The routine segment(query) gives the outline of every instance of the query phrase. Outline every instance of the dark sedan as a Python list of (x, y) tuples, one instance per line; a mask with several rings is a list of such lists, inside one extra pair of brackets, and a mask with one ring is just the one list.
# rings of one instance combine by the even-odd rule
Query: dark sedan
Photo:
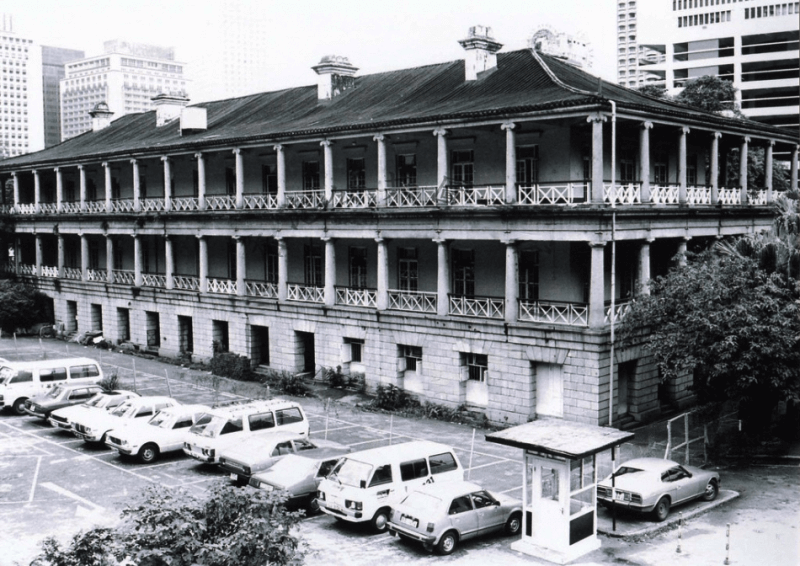
[(76, 384), (67, 384), (57, 386), (51, 389), (46, 393), (35, 397), (31, 399), (26, 400), (24, 410), (28, 415), (34, 416), (46, 420), (52, 412), (59, 409), (84, 403), (99, 393), (103, 393), (103, 388), (98, 385)]

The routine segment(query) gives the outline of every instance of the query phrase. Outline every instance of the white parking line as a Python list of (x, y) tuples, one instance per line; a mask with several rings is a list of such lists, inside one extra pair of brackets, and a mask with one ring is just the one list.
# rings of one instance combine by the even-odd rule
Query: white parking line
[(472, 467), (467, 469), (467, 471), (475, 470), (495, 465), (508, 462), (508, 460), (497, 460), (499, 461), (487, 463), (482, 465)]
[(326, 432), (330, 433), (331, 432), (337, 431), (354, 428), (361, 426), (362, 425), (349, 425), (333, 428), (328, 428), (327, 431), (325, 429), (315, 430), (311, 431), (310, 434), (323, 434)]
[(356, 443), (352, 443), (348, 446), (352, 447), (370, 443), (383, 441), (386, 438), (379, 438), (377, 439), (369, 440)]
[(37, 462), (36, 467), (33, 478), (28, 502), (34, 501), (33, 500), (38, 478), (41, 462), (41, 456), (37, 456)]
[(92, 502), (68, 490), (50, 482), (40, 484), (45, 488), (82, 503), (98, 511), (104, 511), (103, 507)]
[(519, 490), (523, 489), (522, 488), (522, 486), (518, 486), (513, 488), (499, 492), (500, 493), (504, 494)]

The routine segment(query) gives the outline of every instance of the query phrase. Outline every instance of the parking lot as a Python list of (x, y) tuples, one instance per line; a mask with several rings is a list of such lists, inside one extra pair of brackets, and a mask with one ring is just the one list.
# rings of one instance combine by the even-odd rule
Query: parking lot
[[(202, 493), (210, 482), (225, 480), (221, 470), (187, 458), (182, 453), (166, 455), (155, 464), (144, 465), (133, 459), (122, 459), (106, 446), (92, 446), (33, 417), (21, 417), (5, 411), (0, 416), (0, 532), (4, 533), (0, 565), (27, 564), (37, 551), (41, 538), (52, 534), (66, 541), (71, 534), (97, 524), (110, 525), (118, 520), (120, 510), (131, 497), (150, 483)], [(519, 451), (486, 442), (480, 429), (474, 436), (470, 427), (426, 420), (414, 420), (362, 411), (346, 399), (331, 403), (321, 399), (301, 399), (310, 421), (312, 438), (328, 438), (358, 450), (418, 439), (436, 440), (454, 447), (471, 480), (491, 490), (520, 497), (521, 461)], [(510, 550), (508, 538), (489, 538), (467, 543), (448, 558), (431, 556), (419, 546), (406, 544), (386, 534), (374, 535), (367, 530), (339, 524), (325, 514), (305, 518), (301, 531), (309, 546), (308, 564), (363, 564), (380, 560), (387, 564), (458, 560), (458, 564), (527, 564), (539, 562)], [(39, 343), (38, 339), (12, 340), (0, 339), (0, 357), (11, 359), (33, 359), (45, 352), (48, 358), (90, 356), (101, 362), (105, 372), (116, 371), (127, 388), (133, 388), (135, 363), (135, 388), (142, 395), (170, 395), (181, 402), (206, 404), (243, 398), (235, 383), (214, 390), (207, 373), (190, 371), (156, 361), (53, 341)], [(583, 564), (615, 563), (607, 553), (635, 550), (629, 542), (603, 538), (603, 549), (589, 555)], [(629, 446), (629, 455), (639, 455), (637, 446)], [(650, 560), (631, 564), (656, 564)], [(661, 536), (667, 541), (674, 533)]]

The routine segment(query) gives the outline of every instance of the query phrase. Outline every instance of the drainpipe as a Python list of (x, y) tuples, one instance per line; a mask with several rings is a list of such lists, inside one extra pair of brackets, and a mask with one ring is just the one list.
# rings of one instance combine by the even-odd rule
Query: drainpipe
[(612, 216), (611, 249), (612, 258), (611, 263), (611, 288), (610, 293), (611, 297), (610, 314), (610, 363), (609, 370), (610, 374), (609, 387), (609, 426), (612, 426), (614, 404), (613, 400), (614, 384), (614, 369), (615, 365), (614, 361), (615, 349), (615, 287), (616, 265), (616, 244), (615, 240), (616, 220), (615, 204), (616, 200), (616, 188), (615, 186), (616, 178), (616, 104), (613, 100), (609, 100), (612, 109), (611, 126), (611, 199)]

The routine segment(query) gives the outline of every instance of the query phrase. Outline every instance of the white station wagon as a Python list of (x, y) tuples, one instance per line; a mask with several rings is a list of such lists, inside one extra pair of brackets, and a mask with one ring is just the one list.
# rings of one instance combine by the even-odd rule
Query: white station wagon
[(175, 400), (169, 397), (151, 396), (133, 398), (109, 411), (87, 413), (75, 419), (72, 424), (74, 435), (88, 442), (105, 442), (107, 433), (112, 430), (127, 425), (137, 419), (147, 420), (163, 409), (180, 404)]
[(106, 436), (106, 445), (118, 451), (120, 455), (136, 455), (144, 463), (151, 463), (158, 459), (159, 455), (167, 452), (180, 451), (188, 437), (189, 431), (198, 418), (210, 410), (209, 406), (199, 405), (178, 405), (164, 409), (145, 422), (136, 419), (125, 427), (109, 431)]

